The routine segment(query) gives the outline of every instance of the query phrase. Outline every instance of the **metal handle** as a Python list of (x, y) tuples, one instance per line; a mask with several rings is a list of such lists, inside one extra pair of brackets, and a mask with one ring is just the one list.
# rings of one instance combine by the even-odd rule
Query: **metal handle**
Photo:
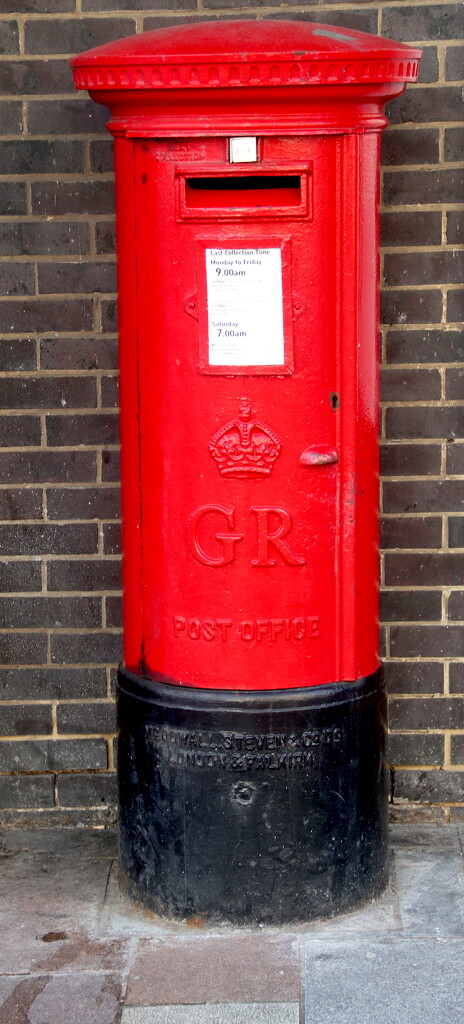
[(300, 463), (304, 466), (323, 466), (333, 464), (339, 461), (338, 453), (334, 449), (321, 445), (316, 445), (307, 448), (302, 453), (300, 457)]

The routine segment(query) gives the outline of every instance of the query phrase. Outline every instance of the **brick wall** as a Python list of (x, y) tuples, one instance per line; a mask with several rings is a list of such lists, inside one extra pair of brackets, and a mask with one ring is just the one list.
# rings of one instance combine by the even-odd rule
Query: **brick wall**
[(103, 109), (74, 92), (67, 56), (114, 38), (190, 19), (234, 16), (308, 19), (342, 25), (424, 45), (421, 80), (390, 106), (391, 126), (384, 136), (382, 231), (383, 478), (382, 577), (383, 651), (390, 695), (393, 814), (463, 819), (464, 743), (464, 505), (464, 415), (460, 402), (464, 388), (462, 318), (463, 168), (462, 87), (461, 6), (450, 3), (338, 2), (317, 3), (197, 0), (0, 0), (0, 220), (0, 471), (0, 694), (3, 701), (0, 749), (0, 805), (5, 823), (109, 823), (114, 820), (115, 782), (113, 761), (114, 675), (121, 650), (117, 417), (116, 324), (112, 158)]

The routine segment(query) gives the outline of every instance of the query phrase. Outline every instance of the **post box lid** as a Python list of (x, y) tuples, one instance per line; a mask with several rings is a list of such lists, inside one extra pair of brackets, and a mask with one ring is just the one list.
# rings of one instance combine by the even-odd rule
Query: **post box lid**
[(102, 90), (241, 87), (361, 84), (376, 82), (407, 82), (416, 80), (422, 50), (387, 39), (337, 26), (299, 21), (209, 21), (166, 28), (120, 39), (80, 54), (71, 61), (76, 88)]

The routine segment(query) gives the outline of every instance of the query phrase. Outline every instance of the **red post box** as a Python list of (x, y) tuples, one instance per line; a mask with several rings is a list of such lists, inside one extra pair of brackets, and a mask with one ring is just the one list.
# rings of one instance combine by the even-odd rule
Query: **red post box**
[(420, 51), (380, 38), (321, 24), (241, 21), (185, 25), (124, 39), (80, 55), (72, 61), (75, 84), (111, 110), (109, 129), (115, 138), (120, 334), (120, 381), (124, 571), (124, 664), (119, 673), (119, 770), (121, 801), (121, 864), (127, 889), (154, 910), (174, 917), (274, 923), (340, 913), (381, 892), (386, 882), (386, 794), (384, 770), (384, 699), (378, 655), (378, 354), (378, 163), (384, 104), (417, 78)]

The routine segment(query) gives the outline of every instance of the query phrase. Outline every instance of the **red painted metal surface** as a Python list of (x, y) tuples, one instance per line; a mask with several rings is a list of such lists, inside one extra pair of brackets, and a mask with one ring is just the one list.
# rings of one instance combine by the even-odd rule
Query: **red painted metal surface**
[[(115, 136), (119, 283), (124, 580), (124, 661), (135, 673), (184, 685), (240, 690), (299, 687), (356, 679), (377, 670), (378, 539), (378, 298), (378, 153), (384, 103), (416, 78), (420, 50), (332, 26), (278, 22), (221, 22), (164, 30), (109, 44), (73, 60), (75, 84), (111, 108), (110, 128)], [(257, 162), (230, 164), (229, 137), (256, 135)]]

